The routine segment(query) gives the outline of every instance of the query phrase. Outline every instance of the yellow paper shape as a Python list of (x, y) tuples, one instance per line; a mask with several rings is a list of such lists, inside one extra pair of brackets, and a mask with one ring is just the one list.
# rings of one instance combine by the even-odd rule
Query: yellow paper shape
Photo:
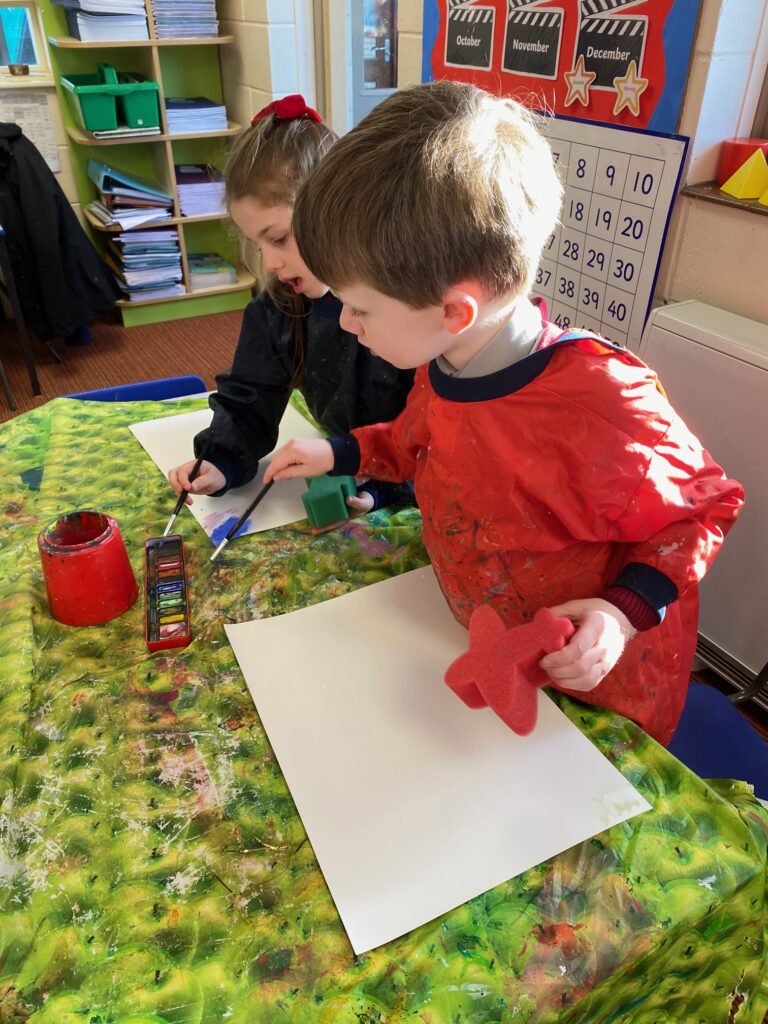
[(758, 201), (760, 205), (768, 206), (768, 188), (760, 197)]
[(768, 163), (762, 150), (757, 149), (737, 171), (721, 186), (721, 190), (737, 199), (758, 199), (768, 188)]

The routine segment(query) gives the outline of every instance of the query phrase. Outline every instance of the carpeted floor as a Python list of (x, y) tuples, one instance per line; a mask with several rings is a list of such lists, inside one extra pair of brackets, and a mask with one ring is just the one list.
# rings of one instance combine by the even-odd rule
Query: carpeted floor
[(18, 408), (11, 412), (4, 392), (0, 386), (0, 423), (62, 394), (132, 382), (191, 373), (201, 375), (209, 389), (213, 389), (215, 374), (231, 365), (242, 317), (241, 310), (147, 326), (125, 328), (118, 317), (101, 319), (91, 325), (92, 344), (81, 347), (66, 347), (61, 339), (54, 345), (65, 361), (59, 365), (44, 345), (34, 338), (32, 342), (43, 394), (34, 397), (13, 322), (0, 322), (0, 356), (7, 372)]

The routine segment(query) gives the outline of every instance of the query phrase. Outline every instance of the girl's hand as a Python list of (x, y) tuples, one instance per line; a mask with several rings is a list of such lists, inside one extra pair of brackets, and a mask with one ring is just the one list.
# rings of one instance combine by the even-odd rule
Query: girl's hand
[(298, 477), (314, 477), (330, 471), (334, 465), (334, 456), (332, 447), (329, 441), (322, 439), (293, 439), (275, 452), (264, 475), (264, 484), (274, 480), (280, 480)]
[(374, 497), (368, 490), (358, 490), (357, 495), (346, 497), (346, 502), (348, 506), (361, 515), (373, 510), (374, 504)]
[[(193, 494), (213, 494), (226, 486), (226, 479), (222, 472), (214, 465), (206, 461), (202, 462), (198, 474), (190, 484), (189, 475), (197, 460), (191, 460), (171, 470), (168, 475), (168, 479), (172, 488), (179, 495), (184, 489)], [(185, 500), (187, 506), (193, 502), (189, 494)]]
[(567, 645), (559, 651), (547, 655), (538, 663), (553, 682), (566, 689), (587, 692), (595, 688), (617, 663), (627, 643), (635, 634), (635, 630), (623, 612), (609, 602), (598, 598), (569, 601), (549, 609), (554, 616), (570, 618), (577, 628)]

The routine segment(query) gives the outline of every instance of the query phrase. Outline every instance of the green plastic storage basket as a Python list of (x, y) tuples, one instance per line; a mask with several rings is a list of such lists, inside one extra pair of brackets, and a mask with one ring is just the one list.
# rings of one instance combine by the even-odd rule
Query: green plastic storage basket
[(75, 118), (87, 131), (111, 131), (123, 126), (130, 128), (146, 128), (159, 126), (158, 83), (145, 80), (137, 73), (117, 73), (114, 67), (103, 63), (98, 65), (98, 72), (94, 75), (74, 75), (62, 76), (61, 84), (68, 92)]

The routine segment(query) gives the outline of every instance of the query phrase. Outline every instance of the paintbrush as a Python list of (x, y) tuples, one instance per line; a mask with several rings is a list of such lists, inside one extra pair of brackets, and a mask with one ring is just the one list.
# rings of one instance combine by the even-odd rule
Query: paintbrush
[(214, 561), (222, 550), (237, 533), (276, 481), (272, 480), (263, 487), (258, 493), (254, 499), (234, 525), (230, 528), (225, 537), (214, 551), (209, 560)]
[[(164, 537), (168, 536), (178, 515), (183, 507), (189, 492), (186, 490), (182, 490), (177, 501), (176, 505), (165, 529), (162, 535)], [(190, 483), (195, 479), (199, 472), (201, 465), (204, 460), (204, 452), (196, 461), (189, 475), (189, 481)]]

